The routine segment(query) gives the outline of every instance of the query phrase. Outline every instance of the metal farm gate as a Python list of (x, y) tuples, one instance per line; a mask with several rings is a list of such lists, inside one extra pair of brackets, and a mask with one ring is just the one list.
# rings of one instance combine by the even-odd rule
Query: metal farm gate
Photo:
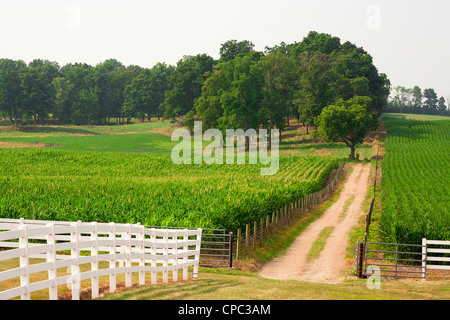
[(431, 240), (423, 239), (421, 244), (402, 244), (390, 243), (368, 242), (365, 246), (363, 242), (357, 242), (355, 253), (355, 273), (360, 277), (367, 277), (373, 275), (375, 271), (377, 275), (381, 277), (406, 278), (414, 278), (426, 280), (427, 272), (428, 269), (450, 270), (450, 241)]
[[(224, 229), (202, 229), (202, 237), (200, 249), (200, 260), (199, 265), (206, 267), (222, 267), (231, 268), (233, 261), (232, 257), (233, 253), (233, 232), (228, 232)], [(147, 228), (181, 229), (185, 229), (185, 228), (153, 226), (147, 226)]]

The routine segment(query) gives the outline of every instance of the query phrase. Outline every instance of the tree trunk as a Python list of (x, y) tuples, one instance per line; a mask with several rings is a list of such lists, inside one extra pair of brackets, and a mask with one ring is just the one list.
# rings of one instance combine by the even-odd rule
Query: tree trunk
[(355, 160), (355, 149), (356, 149), (354, 145), (352, 145), (351, 147), (350, 145), (351, 151), (351, 153), (350, 158), (351, 160)]

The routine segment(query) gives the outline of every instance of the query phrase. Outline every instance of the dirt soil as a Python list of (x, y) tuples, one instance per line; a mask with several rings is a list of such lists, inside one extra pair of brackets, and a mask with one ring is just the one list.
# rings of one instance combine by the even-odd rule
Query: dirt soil
[[(296, 279), (315, 282), (340, 283), (344, 278), (341, 273), (345, 267), (346, 261), (346, 250), (348, 243), (348, 235), (352, 228), (365, 213), (360, 207), (365, 199), (368, 189), (370, 169), (370, 163), (366, 164), (357, 163), (345, 184), (338, 200), (327, 209), (322, 216), (308, 226), (294, 242), (284, 255), (262, 266), (259, 273), (262, 277), (274, 279)], [(313, 244), (322, 230), (330, 225), (335, 227), (319, 257), (312, 262), (308, 262), (307, 258)], [(347, 204), (353, 199), (350, 205)]]

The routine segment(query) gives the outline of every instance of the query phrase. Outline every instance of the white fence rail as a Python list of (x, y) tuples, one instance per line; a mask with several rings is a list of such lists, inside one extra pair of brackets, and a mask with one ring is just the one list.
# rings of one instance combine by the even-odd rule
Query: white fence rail
[[(30, 293), (38, 290), (49, 289), (49, 300), (58, 300), (57, 286), (67, 285), (71, 287), (73, 300), (80, 300), (80, 280), (91, 279), (92, 298), (99, 297), (99, 276), (109, 276), (110, 293), (116, 291), (117, 274), (125, 274), (125, 286), (132, 286), (132, 273), (139, 273), (139, 285), (145, 284), (146, 272), (151, 272), (151, 283), (156, 285), (158, 273), (162, 273), (162, 281), (166, 284), (169, 280), (169, 272), (172, 272), (172, 281), (178, 281), (178, 270), (183, 269), (183, 280), (188, 280), (188, 267), (193, 267), (193, 279), (197, 279), (202, 229), (163, 229), (147, 228), (139, 224), (130, 224), (47, 221), (16, 219), (0, 219), (0, 255), (0, 262), (18, 258), (21, 266), (0, 272), (0, 282), (20, 277), (20, 286), (0, 292), (0, 301), (20, 296), (22, 300), (30, 300)], [(48, 279), (31, 283), (30, 274), (48, 271)], [(69, 274), (58, 277), (57, 268), (70, 268)], [(42, 258), (44, 262), (30, 264), (30, 258)], [(82, 272), (79, 267), (84, 264), (90, 264), (90, 270)], [(107, 267), (100, 267), (100, 262), (106, 262)]]
[[(450, 241), (428, 240), (424, 238), (422, 240), (423, 252), (426, 257), (426, 261), (423, 262), (423, 270), (430, 269), (450, 270), (450, 265), (438, 265), (434, 263), (439, 262), (450, 262), (450, 257), (445, 257), (444, 254), (450, 254)], [(440, 248), (434, 248), (429, 246), (440, 246)], [(442, 248), (442, 246), (448, 246), (447, 249)], [(428, 264), (431, 260), (434, 264)]]

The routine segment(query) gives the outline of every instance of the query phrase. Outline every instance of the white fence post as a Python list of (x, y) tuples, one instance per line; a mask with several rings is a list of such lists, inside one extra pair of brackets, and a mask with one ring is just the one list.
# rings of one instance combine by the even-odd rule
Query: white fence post
[(124, 239), (124, 240), (128, 241), (126, 246), (122, 246), (124, 250), (124, 253), (126, 253), (125, 268), (126, 266), (127, 270), (125, 277), (125, 286), (127, 287), (131, 287), (132, 285), (132, 276), (131, 269), (132, 265), (131, 256), (131, 226), (129, 223), (127, 226), (127, 231), (123, 233)]
[(176, 229), (172, 238), (174, 240), (174, 244), (173, 253), (175, 257), (172, 261), (174, 266), (172, 272), (172, 279), (174, 282), (178, 281), (178, 267), (177, 269), (178, 261), (178, 233)]
[(109, 268), (113, 269), (112, 270), (112, 273), (109, 278), (110, 288), (110, 293), (113, 293), (116, 289), (116, 245), (115, 238), (116, 240), (115, 224), (116, 223), (113, 222), (109, 223), (111, 229), (110, 230), (108, 235), (110, 240), (109, 255), (110, 253), (111, 257), (109, 261)]
[(157, 253), (156, 248), (156, 241), (157, 243), (156, 235), (156, 231), (154, 228), (150, 229), (151, 253), (151, 255), (155, 258), (151, 259), (151, 265), (152, 269), (151, 274), (151, 284), (157, 284), (157, 272), (155, 271), (156, 265), (157, 267), (156, 260)]
[(71, 243), (73, 243), (74, 248), (71, 249), (71, 257), (73, 261), (71, 267), (71, 278), (72, 300), (80, 300), (80, 277), (79, 254), (79, 232), (78, 228), (80, 221), (76, 222), (72, 222), (71, 225), (73, 227), (73, 231), (71, 233)]
[(94, 226), (94, 230), (91, 234), (91, 240), (93, 240), (94, 244), (92, 248), (91, 249), (91, 256), (95, 256), (94, 257), (95, 260), (91, 262), (91, 269), (94, 273), (94, 275), (91, 280), (92, 294), (92, 299), (98, 298), (99, 294), (99, 279), (98, 272), (99, 268), (98, 255), (98, 224), (99, 223), (95, 222), (90, 223)]
[(168, 254), (169, 256), (168, 247), (168, 235), (169, 231), (167, 230), (166, 230), (163, 237), (163, 257), (164, 255), (163, 263), (163, 283), (168, 283)]
[(29, 286), (30, 282), (29, 271), (28, 242), (28, 234), (27, 229), (28, 229), (26, 224), (19, 225), (19, 229), (23, 230), (23, 235), (19, 239), (19, 249), (23, 249), (23, 253), (20, 257), (20, 267), (24, 269), (24, 274), (20, 276), (20, 286), (25, 288), (25, 293), (21, 295), (21, 300), (30, 300), (30, 295)]
[(195, 264), (194, 263), (193, 278), (195, 280), (197, 280), (198, 274), (199, 265), (200, 253), (201, 240), (200, 238), (202, 230), (203, 229), (199, 228), (197, 229), (198, 233), (196, 235), (196, 241), (197, 241), (196, 245)]
[(188, 259), (188, 249), (189, 251), (188, 244), (188, 240), (187, 229), (184, 229), (183, 242), (184, 242), (183, 249), (184, 254), (183, 259), (184, 266), (183, 269), (183, 280), (188, 280), (188, 269), (187, 265)]
[(139, 275), (139, 285), (144, 285), (145, 283), (145, 227), (139, 223), (138, 222), (139, 230), (138, 238), (140, 241), (139, 250), (138, 252), (140, 256), (139, 263), (140, 268)]
[(48, 271), (48, 278), (52, 281), (52, 285), (49, 288), (49, 300), (58, 300), (58, 294), (56, 281), (57, 277), (56, 260), (56, 251), (55, 246), (56, 242), (55, 237), (55, 225), (52, 223), (48, 223), (47, 226), (51, 228), (51, 232), (47, 236), (47, 244), (51, 245), (51, 249), (47, 253), (47, 262), (53, 263), (51, 267)]
[(428, 239), (424, 238), (422, 240), (422, 271), (423, 279), (425, 282), (426, 278), (426, 274), (427, 256), (427, 240)]

